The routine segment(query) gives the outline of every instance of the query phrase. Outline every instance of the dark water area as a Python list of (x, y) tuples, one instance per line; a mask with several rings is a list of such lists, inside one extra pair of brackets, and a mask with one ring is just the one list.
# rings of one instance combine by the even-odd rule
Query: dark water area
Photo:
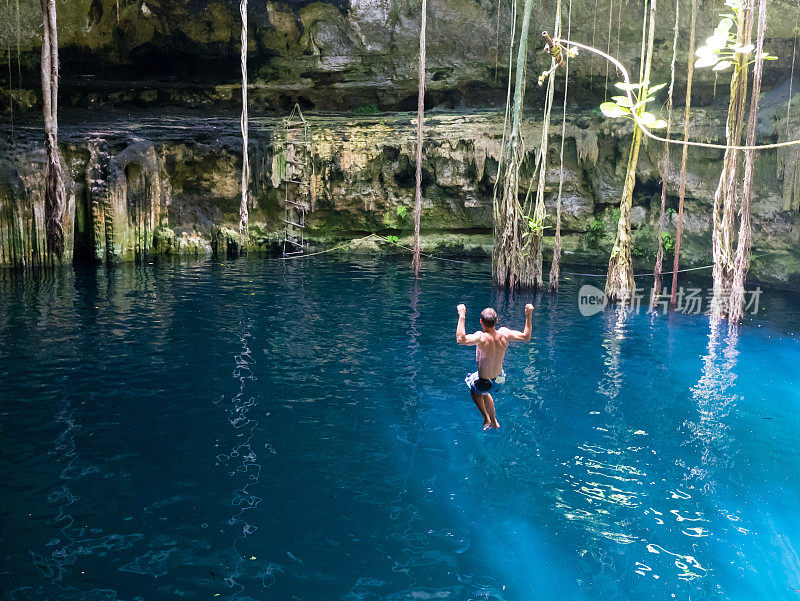
[[(706, 315), (624, 315), (611, 308), (586, 318), (578, 310), (578, 288), (597, 279), (570, 277), (559, 295), (505, 294), (491, 288), (488, 266), (426, 263), (417, 286), (406, 263), (250, 260), (122, 267), (107, 271), (77, 269), (47, 274), (0, 272), (0, 598), (12, 600), (289, 599), (484, 599), (778, 600), (800, 598), (800, 441), (800, 300), (765, 289), (757, 317), (750, 316), (735, 336), (710, 324)], [(485, 432), (462, 379), (474, 366), (474, 350), (455, 345), (456, 303), (468, 304), (468, 330), (478, 329), (478, 310), (493, 304), (505, 325), (522, 328), (524, 303), (535, 302), (533, 341), (509, 350), (506, 387), (495, 397), (501, 430)]]

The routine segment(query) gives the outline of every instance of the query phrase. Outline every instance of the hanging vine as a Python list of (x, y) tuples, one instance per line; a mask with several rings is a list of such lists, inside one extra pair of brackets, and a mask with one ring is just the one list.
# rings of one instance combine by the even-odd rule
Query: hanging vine
[[(543, 287), (543, 239), (546, 210), (544, 200), (546, 181), (550, 118), (553, 104), (555, 73), (557, 69), (565, 60), (561, 47), (555, 45), (545, 31), (546, 48), (551, 55), (550, 69), (542, 73), (538, 80), (540, 86), (547, 80), (547, 85), (539, 153), (537, 159), (537, 168), (531, 180), (531, 185), (535, 177), (537, 182), (536, 196), (532, 213), (529, 209), (526, 197), (526, 230), (523, 234), (525, 245), (521, 278), (521, 285), (526, 288), (539, 289)], [(557, 38), (560, 34), (561, 24), (561, 0), (557, 1), (554, 30)]]
[(43, 17), (43, 33), (41, 59), (41, 76), (46, 153), (47, 157), (45, 168), (45, 228), (48, 253), (58, 259), (62, 258), (65, 248), (65, 238), (62, 222), (65, 209), (65, 194), (64, 179), (61, 155), (58, 145), (58, 99), (59, 69), (56, 0), (40, 0)]
[[(650, 297), (650, 309), (653, 310), (656, 306), (661, 290), (661, 278), (663, 266), (664, 246), (664, 224), (666, 204), (667, 188), (669, 178), (670, 162), (670, 145), (665, 143), (662, 157), (661, 172), (662, 181), (660, 210), (656, 233), (657, 247), (657, 252), (654, 270), (654, 281)], [(670, 137), (672, 124), (673, 102), (673, 97), (675, 78), (675, 69), (677, 54), (677, 45), (679, 29), (680, 11), (680, 0), (676, 0), (675, 7), (675, 21), (673, 31), (673, 37), (672, 54), (670, 66), (670, 84), (668, 90), (667, 108), (668, 112), (666, 136)]]
[[(679, 202), (677, 219), (675, 245), (673, 253), (673, 267), (670, 302), (670, 307), (675, 308), (677, 301), (679, 264), (683, 228), (688, 149), (688, 145), (683, 145), (682, 150), (681, 167), (679, 181)], [(695, 56), (697, 7), (697, 0), (692, 0), (690, 27), (689, 54), (687, 64), (687, 79), (685, 99), (683, 140), (688, 142), (689, 138)]]
[[(733, 233), (738, 186), (739, 151), (734, 148), (727, 148), (724, 155), (721, 174), (714, 197), (712, 217), (713, 300), (711, 306), (712, 315), (717, 318), (726, 316), (733, 277)], [(744, 52), (734, 52), (730, 59), (730, 64), (733, 68), (730, 85), (730, 96), (726, 126), (726, 140), (729, 145), (740, 145), (744, 123), (746, 93), (748, 86), (748, 58)], [(723, 19), (713, 37), (721, 41), (714, 44), (723, 47), (729, 44), (729, 38), (737, 48), (747, 48), (751, 43), (753, 23), (752, 0), (747, 0), (747, 6), (736, 0), (729, 0), (726, 4), (733, 9), (732, 15)], [(701, 60), (697, 62), (698, 67), (714, 60), (712, 56), (701, 51), (709, 45), (698, 50)], [(728, 33), (734, 26), (736, 32), (734, 36)]]
[(20, 5), (19, 0), (15, 0), (16, 35), (16, 53), (18, 77), (18, 91), (20, 99), (22, 95), (22, 81), (21, 58), (21, 39), (22, 35), (21, 28), (21, 22)]
[(10, 120), (11, 132), (11, 138), (14, 139), (14, 111), (13, 107), (14, 103), (13, 98), (13, 88), (12, 69), (11, 50), (10, 45), (7, 50), (8, 73), (9, 99)]
[[(742, 319), (744, 307), (744, 287), (746, 274), (750, 263), (751, 241), (751, 218), (752, 188), (754, 172), (754, 150), (745, 150), (744, 167), (744, 179), (743, 183), (736, 257), (734, 264), (731, 287), (731, 294), (728, 304), (730, 322), (735, 323)], [(747, 145), (752, 147), (755, 143), (758, 114), (759, 100), (763, 68), (763, 46), (766, 28), (766, 0), (759, 0), (758, 25), (753, 80), (747, 130)]]
[[(607, 38), (607, 47), (606, 52), (610, 54), (611, 48), (612, 31), (613, 9), (613, 0), (610, 0), (609, 7), (608, 33)], [(605, 65), (604, 96), (604, 101), (607, 100), (608, 85), (609, 71), (609, 64), (607, 61)]]
[[(630, 220), (638, 159), (642, 138), (642, 131), (637, 122), (635, 126), (627, 163), (626, 173), (620, 206), (620, 215), (617, 226), (617, 235), (611, 254), (605, 288), (605, 292), (610, 301), (628, 302), (632, 299), (635, 288), (631, 252), (631, 225)], [(636, 86), (639, 92), (638, 101), (629, 108), (631, 115), (637, 115), (640, 120), (645, 112), (646, 104), (650, 100), (648, 88), (651, 68), (654, 43), (656, 0), (650, 0), (649, 13), (645, 9), (645, 26), (643, 31), (642, 50), (640, 69), (640, 83)]]
[(522, 227), (523, 215), (519, 200), (519, 173), (524, 152), (524, 145), (521, 135), (521, 117), (524, 95), (529, 33), (533, 0), (525, 0), (522, 26), (517, 53), (513, 109), (510, 111), (511, 117), (510, 131), (507, 138), (504, 134), (501, 164), (502, 169), (498, 168), (498, 185), (502, 180), (502, 193), (498, 200), (495, 192), (495, 246), (493, 254), (493, 280), (499, 286), (510, 289), (517, 289), (522, 285), (523, 253)]
[[(562, 209), (562, 198), (564, 178), (564, 152), (566, 133), (566, 120), (569, 74), (569, 53), (565, 53), (565, 73), (561, 135), (559, 157), (560, 162), (559, 169), (559, 183), (556, 207), (556, 227), (555, 231), (553, 253), (549, 278), (549, 287), (551, 291), (558, 292), (560, 275), (560, 259), (562, 251), (561, 229)], [(572, 0), (569, 0), (568, 13), (568, 23), (567, 38), (571, 35)]]
[(421, 15), (421, 22), (419, 44), (418, 90), (417, 125), (416, 150), (416, 157), (414, 223), (414, 233), (412, 267), (417, 278), (420, 266), (420, 229), (422, 192), (421, 194), (422, 176), (423, 133), (426, 62), (426, 30), (427, 0), (422, 0)]
[(248, 209), (248, 186), (250, 173), (249, 156), (249, 134), (247, 56), (247, 30), (248, 26), (247, 11), (247, 0), (240, 0), (240, 6), (241, 22), (242, 26), (241, 33), (241, 63), (242, 85), (242, 110), (240, 123), (243, 143), (243, 162), (241, 180), (241, 198), (239, 216), (239, 234), (245, 241), (248, 237), (248, 224), (249, 220)]

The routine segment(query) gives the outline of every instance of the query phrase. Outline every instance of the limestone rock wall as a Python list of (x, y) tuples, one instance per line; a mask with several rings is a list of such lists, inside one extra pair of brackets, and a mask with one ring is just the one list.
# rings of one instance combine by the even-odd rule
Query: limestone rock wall
[[(46, 159), (43, 144), (28, 143), (10, 147), (0, 141), (0, 152), (4, 156), (0, 163), (0, 265), (36, 266), (49, 264), (52, 259), (48, 254), (46, 248), (44, 195), (44, 170)], [(62, 225), (65, 235), (65, 251), (61, 260), (67, 263), (72, 261), (74, 221), (76, 196), (74, 183), (70, 177), (77, 167), (68, 160), (66, 172), (66, 204)]]
[[(71, 174), (69, 223), (75, 258), (111, 262), (151, 257), (158, 254), (195, 255), (236, 250), (241, 156), (236, 118), (174, 117), (168, 121), (158, 118), (62, 126), (63, 149)], [(363, 118), (309, 114), (308, 183), (312, 192), (304, 237), (312, 246), (323, 248), (372, 233), (397, 237), (401, 246), (410, 244), (413, 212), (415, 114), (398, 113)], [(422, 242), (427, 252), (485, 256), (491, 251), (493, 223), (492, 199), (502, 138), (502, 113), (490, 111), (459, 113), (447, 111), (427, 115), (423, 178)], [(566, 129), (563, 198), (564, 264), (605, 266), (612, 245), (631, 129), (625, 122), (610, 121), (594, 114), (571, 114)], [(800, 215), (796, 203), (797, 157), (791, 152), (764, 151), (758, 158), (753, 212), (754, 248), (753, 275), (763, 280), (800, 288)], [(37, 149), (40, 132), (29, 128), (16, 143), (16, 151), (0, 154), (0, 227), (3, 265), (42, 263), (40, 180), (36, 174), (42, 153)], [(287, 156), (299, 156), (288, 148), (283, 120), (262, 117), (251, 122), (251, 178), (250, 239), (245, 252), (276, 252), (285, 234), (287, 189), (284, 181)], [(710, 215), (722, 154), (715, 150), (693, 150), (690, 154), (682, 262), (686, 267), (710, 264)], [(660, 144), (650, 142), (641, 153), (633, 211), (634, 259), (637, 270), (649, 270), (656, 251), (655, 227), (660, 203)], [(552, 239), (559, 174), (560, 127), (552, 124), (546, 178), (546, 247)], [(699, 139), (718, 140), (724, 135), (722, 112), (703, 108), (693, 116), (692, 130)], [(529, 182), (542, 125), (527, 117), (523, 133), (527, 151), (521, 175)], [(675, 237), (679, 153), (674, 151), (669, 180), (667, 235)], [(768, 140), (785, 135), (786, 122), (765, 111), (759, 139)], [(370, 241), (360, 247), (370, 252), (405, 253), (397, 244)]]

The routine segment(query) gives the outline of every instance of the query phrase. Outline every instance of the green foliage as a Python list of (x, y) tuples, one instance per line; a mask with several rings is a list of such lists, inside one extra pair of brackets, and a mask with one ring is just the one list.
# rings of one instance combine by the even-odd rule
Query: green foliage
[(740, 68), (748, 66), (757, 60), (776, 60), (778, 57), (765, 53), (748, 61), (747, 58), (755, 48), (752, 44), (741, 46), (737, 44), (736, 33), (741, 22), (744, 6), (742, 0), (727, 0), (725, 5), (733, 11), (722, 15), (722, 19), (711, 36), (707, 38), (705, 44), (696, 50), (697, 60), (694, 67), (701, 68), (711, 67), (713, 71), (720, 72), (725, 71), (734, 65)]
[(363, 116), (366, 115), (373, 115), (379, 112), (378, 106), (375, 104), (370, 104), (358, 107), (352, 109), (354, 114)]
[(589, 222), (588, 228), (585, 234), (587, 238), (590, 242), (595, 242), (603, 236), (604, 232), (604, 225), (602, 220), (594, 218)]
[(398, 237), (393, 235), (390, 235), (386, 237), (387, 241), (391, 243), (396, 244), (399, 242), (399, 238)]
[(407, 214), (407, 209), (406, 207), (401, 205), (402, 206), (398, 206), (396, 212), (397, 212), (397, 216), (401, 219), (405, 219), (405, 218)]
[(619, 208), (615, 208), (612, 213), (613, 217), (613, 222), (618, 223), (621, 217), (621, 209)]
[(665, 215), (667, 219), (667, 220), (671, 220), (672, 216), (676, 214), (676, 210), (670, 207), (666, 209)]
[(664, 231), (661, 235), (662, 242), (665, 252), (672, 254), (675, 248), (675, 240), (673, 236), (668, 232)]
[(603, 102), (599, 108), (603, 115), (608, 118), (618, 118), (623, 117), (634, 121), (633, 112), (637, 115), (640, 122), (650, 129), (663, 129), (667, 127), (666, 121), (659, 119), (651, 113), (645, 111), (646, 104), (655, 101), (654, 94), (665, 87), (665, 83), (649, 86), (649, 80), (635, 84), (627, 84), (623, 82), (616, 82), (615, 87), (624, 92), (631, 92), (633, 104), (627, 94), (610, 97), (613, 102)]

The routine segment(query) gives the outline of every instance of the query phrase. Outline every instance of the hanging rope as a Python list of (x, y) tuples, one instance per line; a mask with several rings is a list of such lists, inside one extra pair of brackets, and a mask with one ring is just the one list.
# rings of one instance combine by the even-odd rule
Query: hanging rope
[[(670, 165), (670, 145), (665, 143), (661, 170), (662, 184), (660, 210), (656, 234), (657, 242), (657, 253), (654, 271), (654, 284), (651, 292), (650, 307), (654, 307), (660, 292), (664, 250), (663, 236), (665, 208)], [(674, 85), (675, 81), (675, 69), (677, 54), (677, 44), (679, 28), (680, 6), (680, 0), (676, 0), (675, 7), (675, 18), (671, 64), (671, 73), (667, 104), (668, 112), (666, 137), (670, 137), (672, 122)]]
[[(567, 275), (585, 277), (590, 277), (605, 278), (607, 274), (597, 273), (585, 273), (564, 271), (563, 274)], [(683, 273), (708, 269), (712, 269), (715, 266), (712, 264), (702, 266), (680, 269), (677, 273)], [(752, 259), (761, 258), (765, 256), (770, 256), (780, 254), (788, 254), (786, 253), (770, 252), (752, 256)], [(645, 277), (652, 277), (653, 273), (648, 272), (637, 273), (632, 276), (636, 278)], [(675, 275), (671, 270), (667, 272), (662, 272), (662, 275)]]
[[(686, 185), (688, 146), (684, 145), (682, 149), (681, 169), (679, 182), (679, 204), (676, 231), (676, 236), (673, 261), (673, 275), (671, 288), (670, 305), (673, 309), (676, 305), (680, 254), (683, 227), (684, 205)], [(695, 55), (696, 37), (697, 0), (692, 0), (689, 48), (687, 67), (687, 79), (684, 116), (684, 142), (689, 140), (693, 79)]]
[[(372, 233), (360, 238), (345, 241), (326, 249), (311, 253), (306, 253), (299, 255), (293, 255), (278, 257), (274, 260), (285, 260), (306, 259), (310, 257), (326, 254), (340, 250), (371, 240), (380, 240), (384, 242), (392, 244), (402, 249), (413, 253), (414, 249), (391, 240), (387, 237)], [(471, 262), (445, 258), (426, 253), (420, 253), (424, 257), (445, 262), (461, 264), (470, 264)]]
[(241, 33), (241, 62), (242, 84), (242, 110), (240, 123), (243, 142), (243, 163), (241, 181), (241, 196), (239, 230), (240, 235), (246, 238), (248, 237), (248, 223), (249, 219), (247, 202), (248, 198), (248, 187), (250, 171), (248, 147), (249, 143), (248, 120), (248, 88), (247, 65), (247, 31), (248, 27), (247, 10), (247, 0), (240, 0), (240, 10), (242, 26)]
[[(565, 79), (563, 103), (561, 135), (559, 159), (560, 159), (559, 176), (559, 183), (557, 199), (556, 218), (556, 228), (554, 240), (553, 254), (549, 278), (549, 286), (551, 291), (558, 291), (560, 275), (560, 258), (562, 250), (561, 231), (562, 197), (564, 177), (564, 152), (566, 132), (566, 123), (567, 101), (569, 77), (569, 55), (567, 54), (565, 60)], [(567, 37), (571, 37), (571, 24), (572, 0), (569, 0), (568, 11), (568, 28)]]
[[(686, 146), (724, 150), (754, 150), (758, 151), (800, 145), (800, 139), (775, 143), (749, 146), (745, 145), (733, 145), (709, 143), (685, 140), (670, 139), (653, 134), (634, 110), (630, 114), (645, 136), (660, 142)], [(576, 42), (559, 38), (554, 38), (554, 42), (568, 47), (582, 49), (600, 56), (614, 64), (620, 72), (627, 87), (632, 85), (629, 73), (622, 63), (608, 54), (596, 48)], [(630, 90), (626, 88), (625, 95), (633, 107), (636, 103)]]

